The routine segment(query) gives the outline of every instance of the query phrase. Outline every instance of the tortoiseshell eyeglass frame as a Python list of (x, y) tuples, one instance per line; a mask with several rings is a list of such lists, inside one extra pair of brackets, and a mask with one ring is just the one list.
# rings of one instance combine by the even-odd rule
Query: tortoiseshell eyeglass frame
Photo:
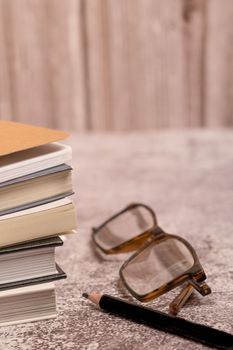
[[(205, 281), (206, 277), (205, 273), (200, 263), (197, 255), (193, 247), (184, 239), (182, 237), (164, 232), (158, 225), (155, 212), (147, 205), (140, 203), (132, 203), (122, 210), (112, 216), (98, 227), (92, 229), (92, 238), (96, 246), (106, 255), (131, 252), (136, 251), (130, 258), (126, 260), (120, 269), (120, 276), (123, 283), (132, 295), (141, 302), (147, 302), (152, 300), (186, 282), (185, 286), (174, 300), (170, 303), (169, 308), (170, 312), (175, 315), (179, 312), (182, 307), (192, 293), (194, 288), (203, 296), (210, 294), (211, 290)], [(156, 289), (144, 295), (140, 295), (131, 289), (124, 277), (123, 272), (126, 266), (137, 256), (151, 245), (158, 244), (164, 241), (172, 238), (181, 241), (187, 248), (191, 254), (194, 262), (191, 268), (187, 270), (176, 278)], [(137, 208), (138, 207), (142, 207), (148, 210), (152, 217), (154, 225), (151, 228), (132, 238), (110, 249), (106, 249), (101, 246), (96, 239), (96, 236), (101, 229), (111, 221), (115, 219), (119, 216), (130, 210)]]

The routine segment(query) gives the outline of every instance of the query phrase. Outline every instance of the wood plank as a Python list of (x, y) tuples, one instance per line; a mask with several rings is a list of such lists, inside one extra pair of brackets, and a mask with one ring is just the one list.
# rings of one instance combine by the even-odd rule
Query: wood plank
[(127, 1), (121, 0), (117, 1), (111, 0), (106, 3), (107, 7), (107, 12), (109, 27), (108, 25), (109, 51), (109, 79), (110, 99), (111, 108), (110, 110), (111, 114), (107, 117), (111, 119), (111, 125), (114, 130), (130, 130), (133, 118), (133, 104), (132, 104), (130, 91), (131, 87), (130, 78), (131, 80), (129, 61), (130, 47), (128, 31), (129, 30), (127, 14)]
[(183, 45), (184, 49), (185, 79), (185, 93), (184, 98), (186, 105), (186, 119), (187, 117), (186, 125), (190, 127), (199, 127), (205, 125), (205, 108), (204, 104), (205, 94), (205, 66), (206, 38), (207, 0), (185, 0), (183, 3), (182, 15), (183, 23), (183, 36), (184, 40)]
[(83, 130), (86, 128), (85, 115), (85, 98), (83, 61), (82, 46), (82, 30), (80, 18), (81, 14), (81, 2), (76, 0), (62, 1), (64, 0), (51, 0), (43, 3), (47, 11), (46, 24), (46, 49), (48, 53), (48, 66), (51, 89), (54, 125), (64, 129), (74, 129)]
[(211, 127), (228, 126), (233, 126), (233, 106), (232, 102), (233, 98), (233, 68), (232, 64), (233, 58), (233, 44), (232, 40), (233, 34), (233, 25), (232, 21), (233, 15), (233, 2), (230, 0), (226, 0), (223, 2), (216, 0), (210, 0), (208, 4), (207, 33), (206, 61), (205, 62), (206, 90), (205, 99), (206, 121), (206, 125)]
[(25, 0), (6, 1), (2, 0), (1, 4), (4, 12), (3, 15), (5, 31), (6, 53), (9, 64), (9, 75), (11, 90), (11, 100), (13, 117), (15, 120), (48, 126), (52, 126), (54, 122), (49, 118), (52, 114), (52, 108), (50, 94), (49, 84), (46, 84), (46, 79), (49, 75), (46, 69), (46, 50), (43, 40), (46, 35), (44, 23), (45, 18), (43, 10), (40, 0), (31, 1)]
[(108, 33), (108, 19), (106, 13), (107, 1), (105, 0), (100, 1), (84, 0), (83, 3), (86, 28), (86, 34), (87, 66), (89, 80), (88, 83), (88, 88), (89, 94), (88, 98), (90, 118), (89, 123), (89, 128), (92, 130), (106, 130), (111, 129), (111, 121), (110, 101), (109, 64), (109, 56), (108, 58), (109, 51), (108, 46), (109, 42)]
[(88, 130), (133, 130), (201, 126), (233, 126), (233, 71), (232, 66), (233, 48), (232, 43), (233, 27), (231, 20), (233, 13), (233, 4), (231, 0), (225, 0), (223, 7), (219, 0), (100, 0), (0, 0), (0, 118), (13, 119), (20, 121), (67, 129)]
[(166, 0), (162, 2), (158, 0), (134, 1), (128, 0), (129, 34), (130, 49), (129, 60), (129, 65), (131, 68), (131, 85), (130, 92), (134, 107), (134, 119), (131, 127), (138, 129), (147, 129), (184, 125), (185, 107), (183, 96), (184, 92), (183, 64), (182, 46), (181, 13), (182, 1), (172, 1)]
[(189, 1), (189, 14), (184, 25), (183, 20), (184, 12), (188, 10), (186, 3), (180, 0), (174, 1), (166, 0), (162, 2), (158, 0), (122, 0), (116, 1), (111, 0), (98, 2), (87, 1), (89, 62), (90, 68), (90, 101), (92, 113), (93, 128), (121, 130), (143, 129), (200, 125), (202, 121), (202, 105), (201, 86), (202, 82), (203, 28), (204, 22), (202, 0), (195, 0)]
[(3, 3), (0, 3), (1, 7), (0, 16), (0, 119), (7, 119), (11, 120), (12, 116), (11, 93), (10, 92), (11, 86), (10, 88), (9, 66), (9, 64), (6, 52), (6, 32), (7, 28), (4, 25), (4, 14), (3, 7), (5, 4), (5, 2), (1, 2)]
[(83, 60), (81, 46), (80, 1), (72, 0), (65, 2), (61, 0), (54, 1), (38, 0), (21, 0), (7, 1), (1, 0), (1, 4), (5, 39), (5, 50), (9, 67), (8, 83), (11, 87), (11, 107), (14, 120), (68, 129), (76, 128), (80, 130), (85, 129), (85, 91), (83, 87)]

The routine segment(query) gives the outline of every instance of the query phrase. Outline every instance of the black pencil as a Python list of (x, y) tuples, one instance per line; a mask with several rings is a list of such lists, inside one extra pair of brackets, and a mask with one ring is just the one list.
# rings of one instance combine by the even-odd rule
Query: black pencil
[(191, 322), (184, 319), (173, 316), (135, 304), (127, 302), (121, 299), (103, 294), (95, 293), (88, 294), (84, 292), (83, 296), (99, 306), (102, 309), (124, 318), (128, 319), (134, 322), (146, 325), (155, 329), (170, 333), (191, 340), (204, 344), (204, 345), (218, 349), (233, 349), (233, 335), (207, 326)]

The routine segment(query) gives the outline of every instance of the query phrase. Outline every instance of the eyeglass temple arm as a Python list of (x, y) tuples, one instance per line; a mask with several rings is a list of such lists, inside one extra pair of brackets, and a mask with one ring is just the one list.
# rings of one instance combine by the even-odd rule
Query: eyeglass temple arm
[(181, 309), (187, 301), (193, 292), (194, 291), (194, 287), (190, 284), (188, 283), (175, 298), (170, 304), (169, 307), (169, 312), (174, 315), (177, 315)]
[(195, 289), (203, 296), (207, 295), (211, 293), (211, 289), (210, 288), (205, 281), (199, 282), (198, 282), (193, 279), (189, 281), (189, 282), (181, 291), (170, 304), (169, 307), (170, 314), (177, 315), (181, 309), (187, 301)]

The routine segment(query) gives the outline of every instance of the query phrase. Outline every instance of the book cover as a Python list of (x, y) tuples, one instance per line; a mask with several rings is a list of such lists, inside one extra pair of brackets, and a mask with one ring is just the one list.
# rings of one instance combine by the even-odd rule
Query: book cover
[(56, 236), (60, 234), (68, 233), (76, 228), (76, 214), (73, 202), (67, 198), (66, 198), (24, 210), (9, 214), (0, 216), (0, 245), (1, 247), (13, 245), (17, 243), (29, 241), (45, 237)]
[[(72, 158), (72, 150), (70, 146), (59, 143), (54, 142), (48, 144), (32, 148), (0, 157), (0, 183), (4, 182), (30, 174), (60, 165), (65, 163), (69, 163)], [(1, 148), (1, 140), (0, 142), (0, 150)]]
[(38, 249), (46, 247), (51, 247), (62, 246), (63, 244), (63, 240), (58, 236), (48, 238), (35, 240), (9, 246), (0, 248), (0, 256), (4, 254), (8, 254), (17, 252), (22, 251), (34, 249)]
[(4, 290), (12, 289), (34, 285), (51, 282), (58, 280), (63, 279), (67, 277), (66, 273), (62, 270), (58, 264), (56, 264), (57, 272), (57, 273), (51, 275), (40, 277), (32, 278), (24, 280), (7, 283), (0, 284), (0, 292)]
[(67, 197), (73, 194), (71, 174), (72, 169), (69, 165), (63, 164), (61, 165), (46, 169), (10, 180), (0, 183), (0, 216), (5, 215), (22, 210), (41, 205)]
[(44, 169), (43, 170), (32, 173), (9, 180), (8, 181), (0, 182), (0, 188), (3, 188), (7, 186), (15, 185), (15, 184), (24, 182), (30, 180), (40, 177), (46, 176), (48, 175), (66, 171), (71, 171), (72, 169), (73, 168), (69, 165), (66, 164), (62, 164), (60, 165)]
[(0, 156), (7, 155), (16, 152), (39, 146), (49, 143), (57, 141), (62, 140), (68, 137), (68, 133), (62, 131), (51, 129), (35, 126), (19, 123), (11, 121), (0, 120)]

